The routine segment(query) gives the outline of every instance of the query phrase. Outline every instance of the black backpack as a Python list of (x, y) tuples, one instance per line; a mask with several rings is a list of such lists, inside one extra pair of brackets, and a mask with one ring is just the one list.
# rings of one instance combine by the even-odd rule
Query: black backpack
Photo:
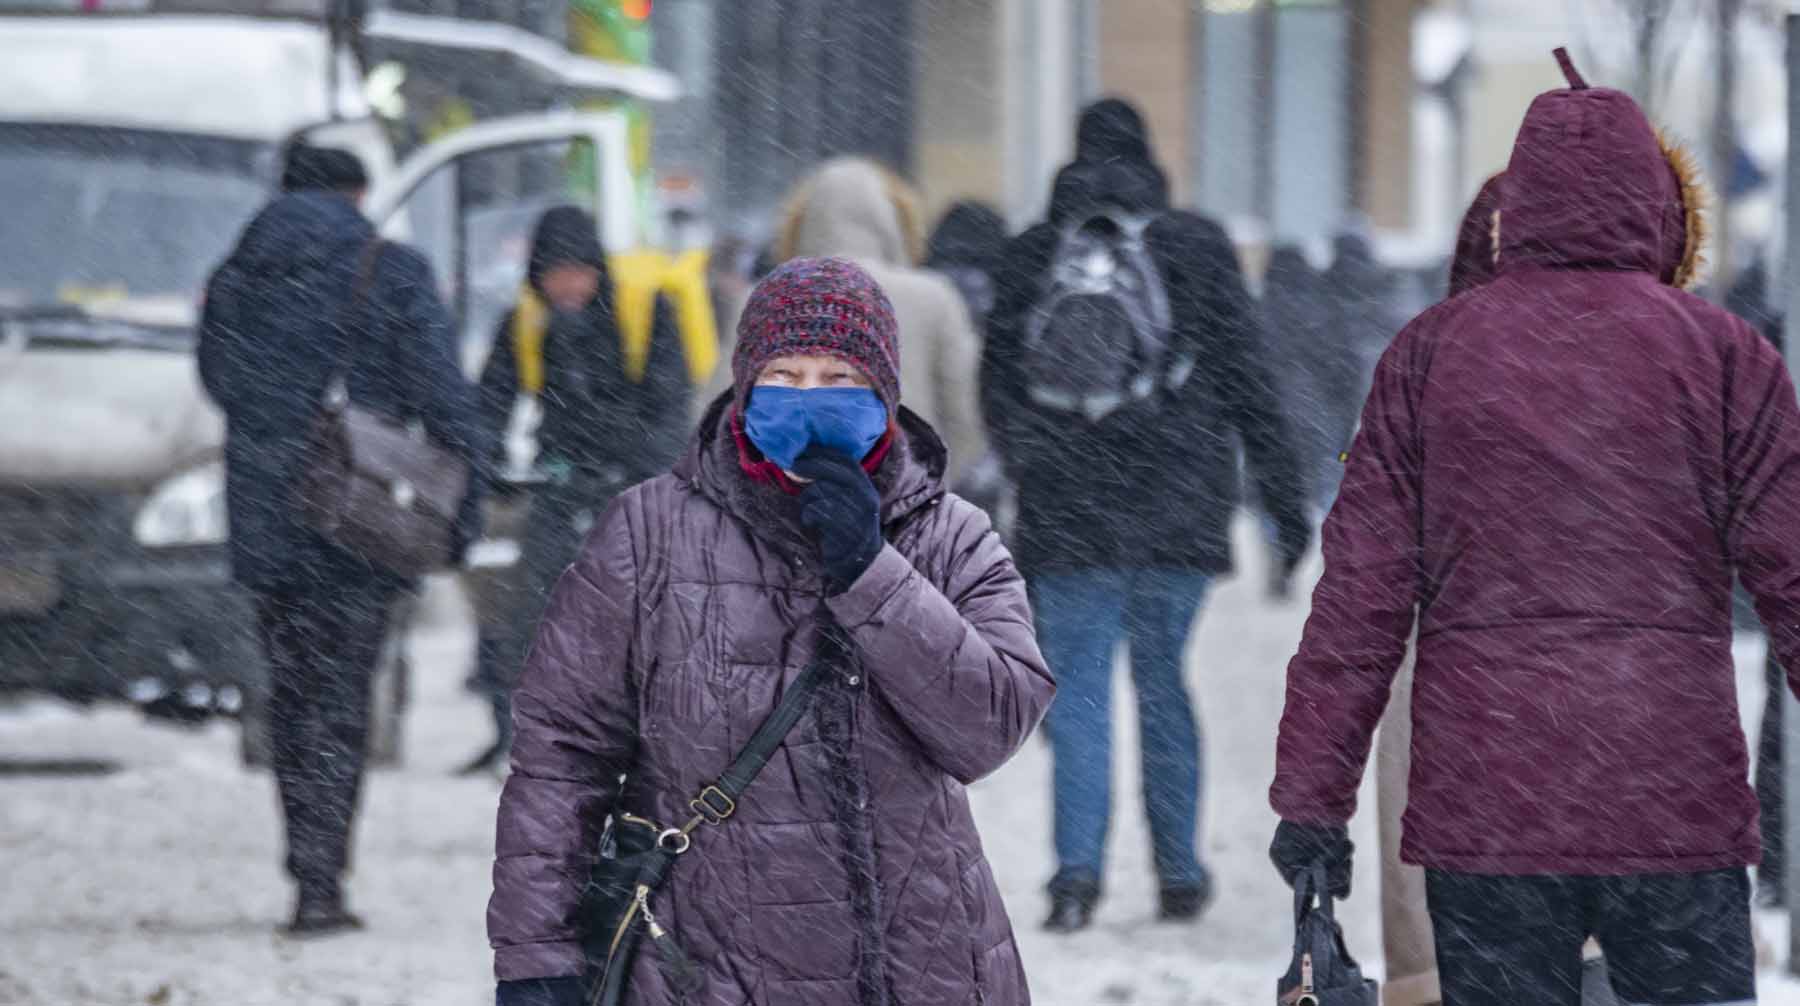
[(1375, 981), (1364, 978), (1357, 964), (1346, 949), (1341, 927), (1336, 923), (1324, 865), (1316, 865), (1295, 880), (1295, 933), (1294, 956), (1287, 973), (1277, 984), (1277, 1006), (1380, 1006), (1379, 987)]
[(1034, 404), (1096, 422), (1125, 406), (1180, 386), (1192, 374), (1192, 361), (1178, 361), (1171, 349), (1172, 318), (1166, 282), (1144, 238), (1155, 217), (1102, 207), (1064, 224), (1038, 299), (1029, 311), (1024, 331), (1022, 364), (1027, 394)]

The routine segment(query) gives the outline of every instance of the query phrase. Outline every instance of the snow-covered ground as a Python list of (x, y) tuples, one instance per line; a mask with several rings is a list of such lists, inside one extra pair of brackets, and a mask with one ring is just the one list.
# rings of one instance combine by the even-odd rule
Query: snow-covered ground
[[(238, 768), (235, 734), (224, 724), (193, 732), (146, 723), (126, 709), (85, 713), (42, 702), (0, 711), (0, 758), (73, 756), (115, 758), (124, 770), (96, 778), (0, 778), (0, 1005), (301, 1006), (474, 1006), (492, 999), (483, 928), (497, 780), (451, 778), (450, 768), (486, 738), (486, 708), (460, 689), (472, 636), (450, 601), (414, 639), (416, 678), (404, 769), (374, 773), (365, 792), (351, 894), (370, 926), (366, 933), (319, 942), (291, 942), (274, 935), (290, 906), (271, 780)], [(1197, 926), (1156, 925), (1148, 846), (1131, 760), (1119, 760), (1119, 808), (1111, 844), (1110, 893), (1093, 931), (1066, 938), (1039, 933), (1049, 861), (1048, 749), (1038, 740), (973, 794), (988, 851), (1013, 914), (1037, 1002), (1051, 1006), (1226, 1006), (1269, 1002), (1288, 949), (1290, 900), (1264, 857), (1274, 819), (1266, 804), (1285, 663), (1299, 637), (1303, 606), (1270, 607), (1260, 598), (1258, 569), (1215, 592), (1194, 644), (1191, 675), (1209, 733), (1208, 852), (1221, 884), (1217, 905)], [(1340, 910), (1356, 955), (1378, 972), (1375, 857), (1364, 852), (1352, 901)], [(1747, 711), (1760, 704), (1760, 645), (1751, 643), (1740, 654)], [(1800, 985), (1768, 969), (1763, 1002), (1800, 1006)], [(1357, 823), (1359, 848), (1377, 848), (1367, 815)], [(1133, 744), (1128, 703), (1120, 703), (1120, 743)], [(1764, 918), (1766, 942), (1786, 948), (1777, 919)]]

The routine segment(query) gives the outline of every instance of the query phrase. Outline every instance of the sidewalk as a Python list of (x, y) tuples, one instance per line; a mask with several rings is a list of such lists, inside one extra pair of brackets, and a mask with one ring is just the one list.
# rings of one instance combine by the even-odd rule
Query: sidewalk
[[(117, 775), (82, 779), (0, 778), (0, 1004), (128, 1006), (479, 1006), (493, 1001), (482, 915), (489, 890), (495, 779), (454, 780), (448, 773), (486, 737), (486, 707), (460, 690), (470, 630), (452, 621), (415, 638), (416, 687), (403, 770), (374, 774), (365, 793), (351, 897), (370, 925), (367, 933), (315, 943), (291, 943), (273, 934), (289, 909), (272, 781), (239, 769), (234, 730), (220, 724), (195, 732), (145, 724), (130, 710), (84, 713), (47, 703), (0, 710), (0, 757), (107, 757), (124, 765)], [(1258, 597), (1259, 571), (1251, 569), (1216, 592), (1194, 646), (1192, 675), (1209, 733), (1208, 853), (1220, 885), (1217, 905), (1198, 926), (1158, 926), (1135, 768), (1121, 764), (1106, 900), (1093, 931), (1055, 938), (1036, 929), (1047, 907), (1040, 888), (1049, 875), (1049, 751), (1035, 738), (1011, 765), (973, 791), (989, 858), (1008, 901), (1039, 1006), (1248, 1006), (1269, 1001), (1288, 952), (1290, 898), (1265, 858), (1274, 819), (1266, 804), (1285, 663), (1299, 637), (1304, 607), (1270, 609)], [(1363, 855), (1352, 902), (1340, 909), (1358, 959), (1376, 965), (1375, 862)], [(1771, 974), (1763, 982), (1763, 1003), (1800, 1006), (1800, 984)], [(1747, 647), (1743, 680), (1750, 712), (1760, 703), (1760, 650)], [(1121, 701), (1118, 739), (1129, 751), (1136, 733)], [(1375, 849), (1372, 822), (1358, 818), (1358, 848)], [(1764, 935), (1786, 949), (1783, 933), (1768, 928)]]

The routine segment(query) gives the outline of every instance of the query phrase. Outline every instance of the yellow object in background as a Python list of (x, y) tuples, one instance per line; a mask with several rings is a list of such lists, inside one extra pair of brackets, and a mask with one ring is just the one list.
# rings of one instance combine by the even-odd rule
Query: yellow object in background
[[(701, 248), (674, 257), (652, 250), (613, 254), (607, 260), (614, 288), (614, 303), (627, 378), (641, 384), (648, 367), (657, 295), (666, 296), (673, 311), (690, 380), (697, 387), (711, 378), (720, 356), (717, 327), (707, 283), (708, 253)], [(550, 314), (541, 297), (528, 284), (522, 288), (515, 311), (511, 335), (521, 390), (535, 395), (544, 387), (543, 344)]]

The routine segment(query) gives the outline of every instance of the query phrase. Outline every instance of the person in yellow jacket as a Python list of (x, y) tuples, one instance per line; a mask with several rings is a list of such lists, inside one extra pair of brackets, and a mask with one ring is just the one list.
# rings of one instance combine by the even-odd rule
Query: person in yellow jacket
[(480, 641), (475, 686), (491, 695), (498, 737), (466, 769), (476, 772), (500, 763), (510, 742), (510, 693), (551, 586), (575, 555), (596, 514), (621, 490), (667, 471), (684, 447), (688, 404), (693, 382), (711, 371), (717, 355), (703, 284), (698, 287), (699, 306), (684, 304), (686, 287), (663, 282), (681, 263), (637, 261), (633, 255), (609, 258), (599, 241), (594, 217), (575, 206), (548, 209), (536, 224), (525, 287), (513, 311), (502, 320), (480, 382), (480, 416), (494, 444), (502, 444), (520, 396), (535, 396), (543, 412), (536, 434), (541, 482), (534, 488), (523, 539), (520, 575)]

